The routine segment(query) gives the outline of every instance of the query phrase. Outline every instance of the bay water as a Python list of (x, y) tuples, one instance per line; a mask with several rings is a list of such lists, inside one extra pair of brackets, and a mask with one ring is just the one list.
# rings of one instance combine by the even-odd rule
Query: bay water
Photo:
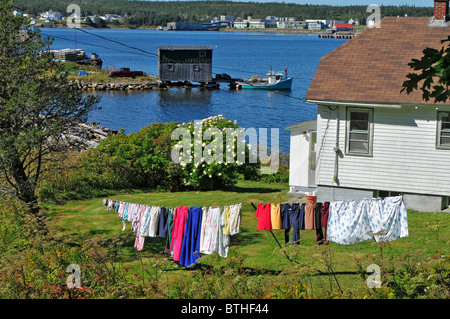
[(218, 90), (195, 88), (172, 88), (165, 90), (131, 91), (104, 91), (85, 94), (97, 94), (101, 96), (100, 109), (93, 112), (88, 120), (115, 130), (124, 129), (126, 133), (136, 132), (152, 123), (176, 121), (180, 123), (202, 119), (220, 114), (231, 120), (236, 120), (239, 126), (245, 128), (268, 128), (267, 140), (270, 144), (270, 129), (279, 129), (280, 152), (289, 153), (289, 132), (286, 127), (302, 122), (316, 119), (317, 107), (306, 102), (304, 98), (321, 58), (347, 41), (343, 39), (321, 39), (314, 34), (259, 32), (169, 31), (121, 29), (85, 29), (89, 34), (80, 30), (61, 28), (43, 28), (41, 33), (55, 37), (51, 49), (83, 48), (89, 57), (91, 53), (97, 53), (103, 62), (103, 67), (128, 67), (134, 70), (141, 70), (151, 75), (158, 75), (157, 47), (161, 45), (209, 45), (213, 47), (213, 73), (221, 74), (225, 73), (234, 78), (250, 77), (254, 74), (264, 78), (270, 67), (276, 72), (288, 67), (288, 76), (294, 77), (291, 91), (231, 90), (227, 83), (221, 83)]

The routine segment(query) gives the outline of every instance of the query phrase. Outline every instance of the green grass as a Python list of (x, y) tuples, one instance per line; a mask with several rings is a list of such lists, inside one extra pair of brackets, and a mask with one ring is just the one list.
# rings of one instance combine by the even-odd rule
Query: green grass
[[(155, 82), (155, 77), (147, 74), (145, 74), (142, 76), (134, 78), (126, 77), (122, 77), (112, 78), (108, 76), (109, 72), (113, 68), (101, 69), (95, 66), (85, 65), (81, 65), (71, 62), (65, 62), (61, 64), (63, 67), (63, 71), (68, 71), (68, 80), (78, 80), (86, 82), (105, 83), (110, 83), (133, 82), (139, 83), (144, 82)], [(84, 71), (88, 74), (85, 76), (79, 76), (78, 73), (80, 71)]]
[[(439, 253), (437, 239), (430, 226), (434, 225), (449, 226), (450, 214), (444, 213), (421, 213), (413, 211), (408, 211), (409, 237), (401, 238), (389, 243), (381, 250), (376, 242), (371, 240), (351, 245), (341, 245), (331, 242), (326, 246), (316, 246), (315, 230), (301, 230), (301, 245), (286, 245), (284, 249), (293, 262), (287, 259), (270, 232), (266, 231), (256, 231), (256, 223), (255, 210), (251, 204), (278, 202), (285, 202), (291, 197), (287, 195), (288, 186), (284, 184), (269, 184), (254, 182), (241, 182), (228, 191), (189, 192), (156, 192), (125, 194), (119, 194), (111, 198), (129, 202), (170, 207), (181, 206), (196, 206), (229, 205), (242, 202), (242, 216), (241, 233), (231, 237), (232, 255), (245, 256), (243, 266), (264, 273), (288, 272), (293, 269), (305, 269), (317, 286), (326, 288), (329, 279), (324, 261), (324, 253), (328, 251), (332, 254), (331, 266), (342, 286), (349, 287), (361, 285), (361, 277), (355, 260), (359, 260), (364, 270), (369, 264), (381, 262), (381, 251), (383, 260), (397, 260), (409, 252), (421, 251), (424, 257), (450, 254), (450, 238), (448, 228), (442, 228), (439, 233)], [(115, 212), (107, 212), (101, 198), (88, 200), (73, 201), (61, 206), (52, 206), (48, 208), (49, 225), (56, 239), (73, 242), (96, 236), (103, 240), (121, 240), (119, 247), (122, 260), (126, 265), (140, 267), (140, 263), (151, 264), (158, 260), (167, 260), (167, 255), (163, 253), (165, 242), (164, 238), (146, 238), (143, 252), (139, 252), (133, 247), (135, 235), (130, 229), (130, 223), (127, 223), (127, 229), (122, 233), (122, 222)], [(209, 265), (226, 265), (227, 259), (208, 255), (202, 258), (202, 263)], [(284, 230), (274, 230), (273, 232), (280, 243), (284, 246)], [(170, 274), (184, 275), (185, 269), (181, 267)]]

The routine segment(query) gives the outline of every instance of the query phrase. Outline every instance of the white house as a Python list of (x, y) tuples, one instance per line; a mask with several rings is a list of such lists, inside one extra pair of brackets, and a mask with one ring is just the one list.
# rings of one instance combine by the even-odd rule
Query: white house
[(63, 17), (60, 13), (56, 12), (52, 11), (54, 10), (49, 10), (49, 11), (41, 13), (40, 15), (40, 19), (45, 19), (43, 20), (51, 21), (62, 20), (63, 18)]
[[(401, 92), (407, 74), (413, 72), (408, 65), (413, 58), (421, 58), (425, 47), (442, 48), (441, 40), (447, 39), (450, 33), (450, 22), (444, 22), (448, 14), (449, 0), (436, 0), (434, 17), (384, 17), (379, 28), (368, 29), (322, 58), (305, 98), (309, 102), (317, 105), (318, 112), (316, 122), (302, 123), (291, 126), (290, 193), (316, 190), (319, 201), (352, 200), (357, 201), (366, 198), (392, 196), (402, 193), (407, 208), (423, 211), (439, 211), (449, 207), (450, 189), (450, 102), (435, 104), (431, 101), (424, 101), (420, 90), (411, 93)], [(445, 10), (441, 10), (443, 2)]]

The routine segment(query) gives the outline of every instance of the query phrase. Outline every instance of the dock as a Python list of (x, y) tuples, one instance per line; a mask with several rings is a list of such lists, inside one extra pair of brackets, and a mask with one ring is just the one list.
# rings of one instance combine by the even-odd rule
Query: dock
[(327, 33), (323, 34), (319, 34), (318, 37), (321, 38), (338, 39), (351, 39), (358, 35), (357, 34), (349, 33), (345, 34), (341, 33)]

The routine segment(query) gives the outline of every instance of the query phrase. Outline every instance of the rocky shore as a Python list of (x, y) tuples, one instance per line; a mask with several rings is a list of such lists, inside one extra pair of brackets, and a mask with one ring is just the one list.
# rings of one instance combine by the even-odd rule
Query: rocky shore
[(86, 82), (82, 80), (76, 80), (69, 83), (75, 85), (79, 90), (90, 91), (98, 91), (121, 90), (142, 90), (159, 89), (163, 87), (155, 82), (110, 82), (106, 83), (100, 82)]
[(89, 148), (93, 148), (97, 147), (100, 142), (110, 136), (114, 135), (118, 133), (118, 131), (114, 130), (101, 126), (96, 123), (81, 123), (76, 126), (68, 129), (63, 138), (72, 148), (80, 150), (85, 150)]
[[(89, 91), (120, 91), (133, 90), (137, 91), (165, 89), (172, 87), (183, 87), (187, 88), (202, 87), (202, 86), (198, 84), (194, 84), (186, 82), (174, 82), (170, 83), (150, 82), (110, 82), (106, 83), (102, 82), (86, 82), (82, 80), (76, 80), (70, 82), (70, 84), (76, 86), (78, 90)], [(214, 89), (219, 87), (218, 83), (212, 83), (207, 87)]]

